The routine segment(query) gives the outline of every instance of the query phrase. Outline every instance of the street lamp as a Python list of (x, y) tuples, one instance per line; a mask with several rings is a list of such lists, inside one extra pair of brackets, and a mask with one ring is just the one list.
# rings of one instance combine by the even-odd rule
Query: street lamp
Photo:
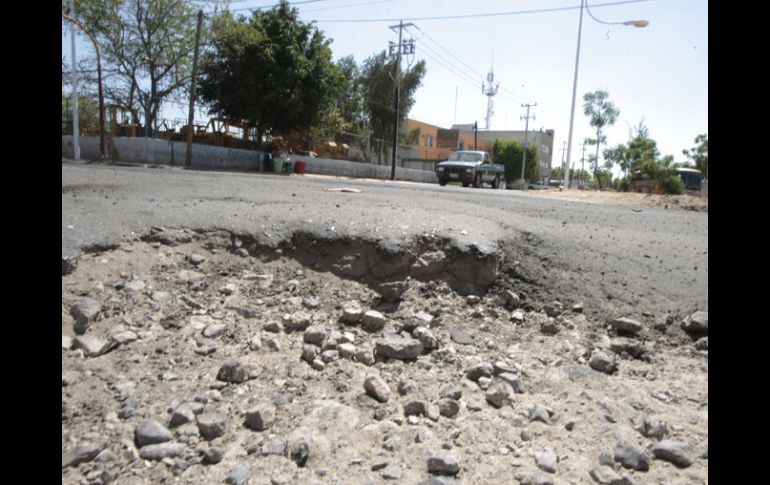
[(633, 26), (639, 28), (643, 28), (649, 25), (648, 20), (633, 20), (621, 22), (605, 22), (598, 19), (591, 13), (586, 0), (581, 0), (578, 36), (573, 87), (572, 99), (570, 117), (570, 123), (568, 135), (567, 152), (567, 162), (566, 169), (564, 173), (564, 186), (570, 189), (571, 185), (569, 175), (569, 163), (571, 159), (571, 153), (574, 124), (574, 115), (576, 99), (576, 92), (578, 73), (582, 27), (583, 9), (584, 5), (592, 19), (601, 24), (614, 25), (620, 25)]

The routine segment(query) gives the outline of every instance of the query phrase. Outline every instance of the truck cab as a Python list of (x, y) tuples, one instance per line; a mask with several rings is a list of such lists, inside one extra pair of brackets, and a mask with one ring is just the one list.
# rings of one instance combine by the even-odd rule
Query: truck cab
[(480, 188), (484, 183), (488, 183), (494, 188), (498, 188), (499, 184), (504, 172), (504, 166), (492, 163), (489, 153), (482, 151), (457, 151), (452, 153), (446, 161), (440, 162), (437, 166), (436, 173), (439, 180), (439, 185), (444, 186), (450, 182), (461, 182), (464, 188), (472, 184), (474, 188)]

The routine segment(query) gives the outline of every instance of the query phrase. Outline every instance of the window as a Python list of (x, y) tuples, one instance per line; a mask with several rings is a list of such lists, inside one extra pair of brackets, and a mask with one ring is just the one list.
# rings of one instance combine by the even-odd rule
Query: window
[(428, 147), (432, 147), (433, 145), (433, 139), (432, 135), (425, 135), (425, 146)]
[(464, 150), (464, 141), (459, 141), (459, 150)]

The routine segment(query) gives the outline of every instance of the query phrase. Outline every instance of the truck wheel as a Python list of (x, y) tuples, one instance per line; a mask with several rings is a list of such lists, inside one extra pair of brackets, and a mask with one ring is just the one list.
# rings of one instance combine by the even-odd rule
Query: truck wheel
[(494, 189), (498, 189), (500, 182), (500, 176), (498, 173), (492, 183), (492, 188)]
[(471, 184), (468, 182), (462, 182), (462, 186), (465, 187), (467, 187)]
[(480, 188), (482, 184), (482, 175), (480, 172), (476, 174), (473, 181), (473, 187), (476, 188)]
[(445, 186), (447, 185), (447, 181), (445, 180), (439, 180), (440, 187), (441, 186)]

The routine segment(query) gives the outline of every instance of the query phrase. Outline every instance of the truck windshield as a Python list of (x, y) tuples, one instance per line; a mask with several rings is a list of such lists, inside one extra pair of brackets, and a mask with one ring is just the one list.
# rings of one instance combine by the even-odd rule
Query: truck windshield
[(450, 155), (448, 160), (453, 161), (462, 161), (473, 162), (482, 161), (483, 157), (482, 153), (462, 152), (455, 152)]

